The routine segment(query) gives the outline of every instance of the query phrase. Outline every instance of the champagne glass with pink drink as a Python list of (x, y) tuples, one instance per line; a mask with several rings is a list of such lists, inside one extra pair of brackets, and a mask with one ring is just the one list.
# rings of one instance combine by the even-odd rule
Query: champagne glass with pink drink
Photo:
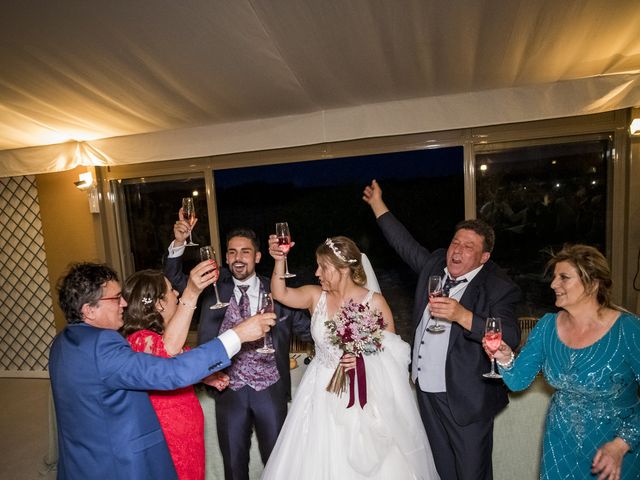
[(289, 278), (295, 277), (296, 275), (289, 272), (288, 267), (287, 259), (287, 255), (291, 247), (291, 236), (289, 228), (287, 222), (276, 223), (276, 234), (280, 250), (284, 253), (285, 267), (285, 271), (284, 275), (280, 277), (284, 279)]
[[(259, 313), (274, 313), (274, 305), (273, 300), (271, 294), (265, 292), (261, 294), (259, 304)], [(265, 354), (270, 354), (275, 352), (274, 348), (268, 345), (268, 337), (271, 333), (267, 332), (264, 337), (264, 342), (262, 347), (256, 349), (257, 352)]]
[(500, 374), (495, 371), (495, 358), (493, 354), (498, 351), (502, 341), (502, 331), (500, 318), (492, 317), (488, 317), (486, 321), (484, 339), (486, 347), (491, 353), (491, 371), (482, 375), (487, 378), (503, 378)]
[[(445, 278), (437, 275), (433, 276), (430, 276), (428, 280), (428, 293), (429, 299), (445, 296), (443, 289), (445, 281)], [(430, 319), (434, 321), (434, 323), (430, 323), (426, 330), (431, 333), (441, 333), (445, 331), (445, 327), (438, 322), (438, 318), (432, 315)]]
[[(183, 197), (182, 200), (182, 205), (183, 219), (188, 222), (191, 228), (194, 224), (196, 219), (195, 213), (195, 209), (193, 197)], [(193, 242), (192, 237), (192, 229), (190, 228), (189, 233), (189, 240), (186, 244), (186, 246), (197, 246), (198, 244)]]
[(219, 276), (219, 266), (216, 257), (215, 250), (210, 246), (205, 246), (200, 248), (200, 255), (202, 261), (207, 260), (212, 260), (212, 269), (214, 272), (214, 280), (213, 285), (215, 296), (216, 303), (215, 303), (208, 308), (213, 309), (218, 309), (226, 307), (230, 304), (229, 303), (221, 302), (220, 299), (217, 288), (217, 283)]

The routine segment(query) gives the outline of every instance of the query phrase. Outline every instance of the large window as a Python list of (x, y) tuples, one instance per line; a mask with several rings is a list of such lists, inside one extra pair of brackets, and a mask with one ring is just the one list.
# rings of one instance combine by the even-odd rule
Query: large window
[[(453, 147), (433, 150), (425, 150), (222, 170), (214, 171), (220, 231), (223, 245), (226, 233), (235, 227), (246, 226), (255, 230), (264, 245), (269, 234), (274, 232), (276, 222), (288, 221), (296, 246), (289, 252), (289, 269), (298, 276), (290, 281), (291, 286), (315, 282), (315, 248), (329, 236), (345, 235), (353, 239), (370, 257), (384, 293), (393, 311), (398, 332), (406, 340), (412, 340), (411, 316), (416, 277), (392, 251), (379, 231), (369, 206), (362, 201), (362, 190), (374, 177), (381, 184), (385, 201), (389, 207), (423, 245), (434, 248), (448, 245), (455, 224), (464, 217), (463, 147)], [(260, 273), (269, 275), (274, 264), (263, 247), (263, 260), (258, 268)]]
[[(290, 269), (299, 275), (290, 284), (314, 282), (315, 248), (328, 236), (343, 234), (351, 237), (370, 255), (404, 339), (411, 340), (410, 320), (415, 290), (415, 277), (389, 247), (381, 235), (368, 206), (361, 199), (363, 187), (376, 177), (382, 186), (386, 203), (420, 243), (431, 249), (448, 246), (455, 223), (474, 214), (494, 224), (498, 241), (492, 256), (522, 288), (525, 300), (518, 308), (518, 316), (537, 316), (554, 308), (548, 280), (542, 277), (548, 248), (558, 249), (566, 242), (591, 243), (608, 255), (614, 279), (614, 298), (624, 305), (626, 253), (623, 245), (627, 229), (626, 163), (612, 160), (626, 150), (623, 115), (601, 114), (576, 118), (430, 134), (420, 134), (304, 147), (116, 167), (102, 170), (109, 187), (102, 197), (112, 200), (114, 209), (105, 209), (108, 259), (126, 276), (139, 269), (161, 267), (181, 199), (197, 190), (196, 209), (199, 221), (193, 235), (196, 243), (220, 245), (219, 255), (224, 262), (226, 233), (236, 225), (254, 228), (263, 244), (263, 260), (258, 267), (258, 273), (269, 275), (273, 264), (264, 246), (277, 221), (289, 221), (296, 245), (290, 253)], [(187, 248), (185, 271), (197, 260), (198, 248)]]
[(548, 278), (543, 278), (544, 266), (549, 257), (545, 252), (560, 249), (564, 243), (584, 243), (592, 245), (606, 253), (608, 174), (613, 142), (608, 138), (563, 143), (509, 148), (476, 154), (477, 215), (494, 226), (497, 240), (492, 258), (500, 264), (522, 288), (525, 301), (520, 306), (520, 315), (537, 316), (545, 311), (554, 310), (554, 301)]

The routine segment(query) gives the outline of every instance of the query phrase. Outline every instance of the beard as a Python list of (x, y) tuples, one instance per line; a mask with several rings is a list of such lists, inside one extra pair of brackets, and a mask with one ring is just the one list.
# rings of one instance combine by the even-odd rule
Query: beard
[(235, 279), (241, 281), (253, 275), (254, 271), (250, 271), (248, 265), (242, 262), (235, 262), (230, 266), (232, 275)]

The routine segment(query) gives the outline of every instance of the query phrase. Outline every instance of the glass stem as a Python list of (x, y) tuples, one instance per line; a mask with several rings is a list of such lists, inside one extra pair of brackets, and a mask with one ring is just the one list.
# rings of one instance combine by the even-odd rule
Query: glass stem
[(492, 374), (496, 374), (495, 367), (496, 363), (495, 357), (492, 356), (491, 372)]
[(217, 284), (215, 283), (213, 284), (216, 300), (216, 304), (219, 303), (220, 303), (219, 294), (218, 295)]
[(285, 275), (289, 275), (287, 259), (287, 258), (286, 254), (284, 257), (285, 265)]

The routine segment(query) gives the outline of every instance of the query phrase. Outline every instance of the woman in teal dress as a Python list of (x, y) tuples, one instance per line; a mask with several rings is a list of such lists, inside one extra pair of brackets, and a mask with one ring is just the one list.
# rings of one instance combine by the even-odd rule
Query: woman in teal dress
[(611, 280), (609, 268), (603, 255), (595, 248), (583, 245), (566, 246), (549, 260), (548, 269), (553, 268), (552, 288), (556, 296), (556, 306), (562, 309), (556, 314), (546, 314), (537, 323), (521, 352), (515, 359), (512, 350), (503, 342), (495, 355), (506, 386), (515, 391), (526, 389), (541, 369), (546, 380), (555, 390), (548, 410), (544, 435), (540, 474), (541, 479), (640, 479), (640, 400), (638, 393), (640, 378), (640, 319), (612, 305), (610, 297)]

